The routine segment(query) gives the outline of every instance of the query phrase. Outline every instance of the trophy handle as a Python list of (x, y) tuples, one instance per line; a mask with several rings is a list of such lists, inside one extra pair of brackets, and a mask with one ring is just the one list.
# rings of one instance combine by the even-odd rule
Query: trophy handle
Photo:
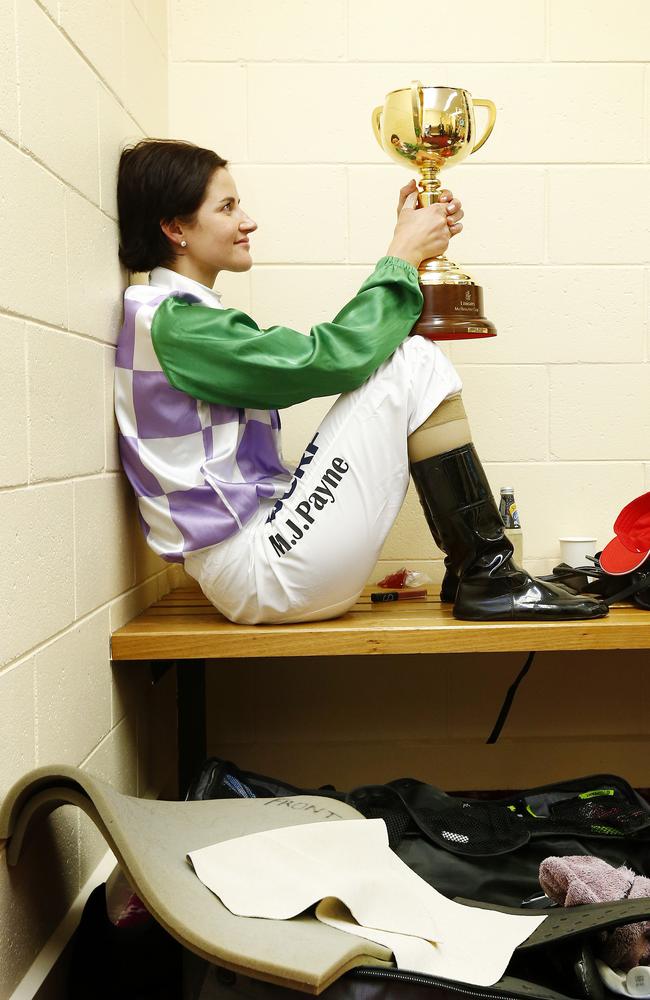
[(489, 137), (493, 129), (496, 118), (496, 106), (491, 100), (485, 99), (478, 99), (472, 98), (472, 102), (474, 106), (481, 106), (487, 108), (489, 113), (489, 117), (485, 132), (479, 142), (475, 145), (471, 151), (473, 153), (480, 149)]
[(378, 106), (373, 110), (371, 118), (373, 130), (378, 143), (383, 150), (383, 145), (381, 137), (380, 122), (383, 106)]
[(423, 108), (422, 87), (421, 81), (416, 80), (411, 83), (411, 101), (414, 130), (416, 138), (419, 139), (422, 133)]

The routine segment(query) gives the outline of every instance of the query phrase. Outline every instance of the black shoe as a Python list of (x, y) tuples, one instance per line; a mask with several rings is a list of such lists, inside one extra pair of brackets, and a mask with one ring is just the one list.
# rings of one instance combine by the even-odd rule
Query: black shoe
[(593, 598), (570, 595), (564, 588), (533, 578), (512, 560), (513, 547), (506, 535), (484, 471), (473, 445), (469, 444), (443, 454), (411, 464), (411, 471), (422, 506), (436, 544), (445, 552), (447, 571), (442, 587), (448, 600), (453, 589), (454, 574), (458, 579), (453, 612), (455, 617), (464, 620), (578, 620), (604, 617), (608, 612), (607, 604)]

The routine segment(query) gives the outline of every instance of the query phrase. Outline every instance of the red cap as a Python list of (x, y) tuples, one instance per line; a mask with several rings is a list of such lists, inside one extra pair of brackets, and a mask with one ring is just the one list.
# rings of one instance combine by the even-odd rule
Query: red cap
[(601, 553), (599, 560), (601, 568), (606, 572), (613, 575), (624, 575), (640, 567), (650, 555), (650, 491), (628, 504), (619, 514), (614, 525), (615, 538), (610, 541)]

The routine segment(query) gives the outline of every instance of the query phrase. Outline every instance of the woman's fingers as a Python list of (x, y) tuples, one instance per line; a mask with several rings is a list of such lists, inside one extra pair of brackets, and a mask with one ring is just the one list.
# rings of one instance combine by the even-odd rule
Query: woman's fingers
[(464, 212), (459, 201), (452, 201), (446, 206), (448, 215), (447, 216), (447, 220), (450, 227), (459, 223), (464, 216)]
[(416, 182), (413, 178), (411, 181), (400, 189), (397, 211), (398, 216), (403, 208), (407, 198), (418, 189)]
[[(453, 197), (452, 192), (448, 189), (442, 189), (439, 194), (438, 201), (444, 204), (447, 212), (447, 222), (450, 234), (455, 236), (462, 231), (463, 227), (461, 220), (465, 217), (460, 200)], [(413, 179), (400, 189), (397, 213), (399, 215), (403, 208), (408, 198), (418, 190), (416, 181)]]

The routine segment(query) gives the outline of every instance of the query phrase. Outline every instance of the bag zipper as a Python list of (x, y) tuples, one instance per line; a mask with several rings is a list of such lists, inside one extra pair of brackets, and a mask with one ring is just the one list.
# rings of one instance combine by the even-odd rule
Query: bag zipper
[[(355, 977), (389, 979), (415, 983), (420, 985), (433, 986), (485, 1000), (522, 1000), (525, 994), (504, 991), (497, 993), (478, 987), (474, 989), (469, 989), (455, 981), (443, 979), (416, 973), (405, 972), (395, 969), (379, 969), (361, 966), (354, 969), (352, 973)], [(553, 996), (552, 991), (544, 995), (536, 994), (532, 991), (526, 991), (525, 997), (536, 997), (540, 1000), (548, 1000), (548, 996)]]

